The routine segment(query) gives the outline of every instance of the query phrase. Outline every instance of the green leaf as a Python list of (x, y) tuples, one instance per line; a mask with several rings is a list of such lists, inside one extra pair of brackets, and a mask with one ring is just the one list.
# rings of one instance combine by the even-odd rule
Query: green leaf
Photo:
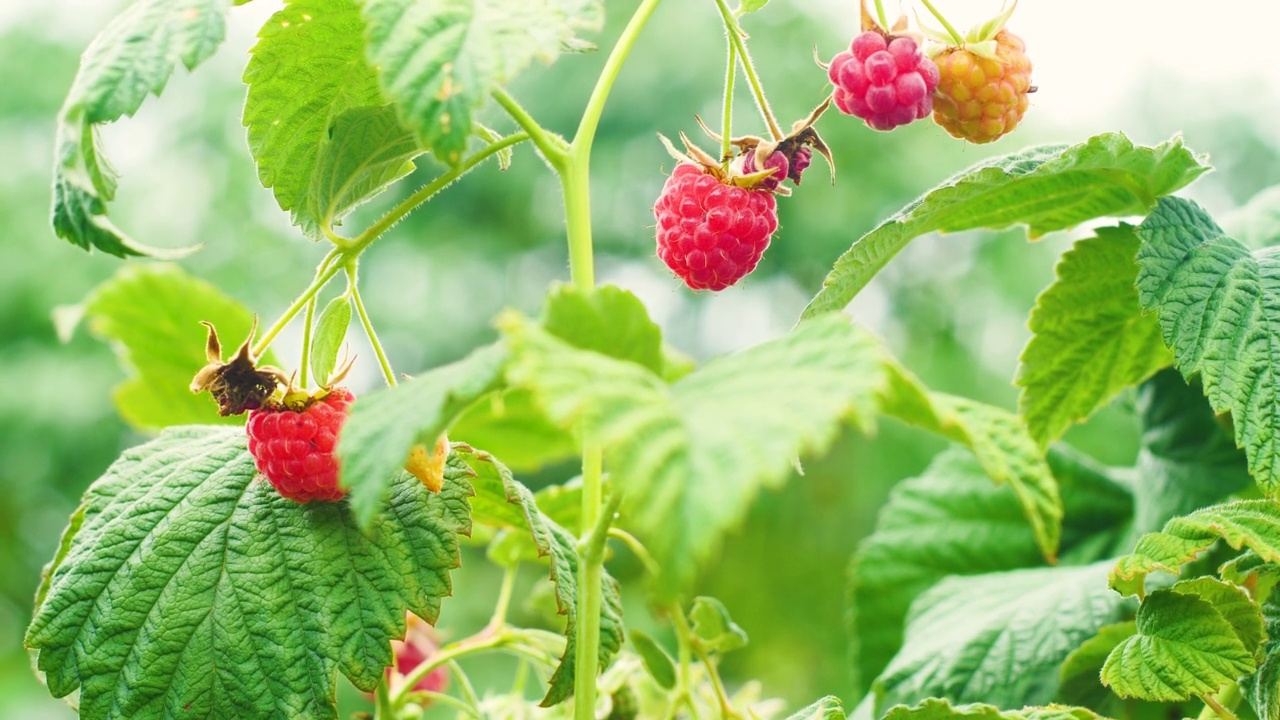
[(1266, 599), (1261, 608), (1268, 640), (1263, 647), (1263, 659), (1256, 673), (1240, 682), (1241, 688), (1258, 716), (1262, 720), (1273, 720), (1280, 716), (1280, 597), (1273, 593)]
[(603, 286), (585, 293), (568, 284), (560, 283), (551, 288), (541, 317), (543, 330), (580, 349), (588, 350), (618, 359), (632, 361), (660, 375), (664, 375), (664, 352), (660, 327), (651, 320), (643, 303), (631, 292), (612, 285)]
[(960, 397), (931, 392), (895, 360), (886, 357), (889, 381), (883, 407), (885, 413), (963, 444), (971, 449), (991, 479), (1000, 484), (1008, 484), (1015, 492), (1045, 557), (1051, 561), (1056, 557), (1060, 540), (1062, 517), (1062, 504), (1057, 486), (1041, 448), (1030, 436), (1019, 417), (1004, 410)]
[[(68, 336), (82, 317), (87, 320), (90, 333), (112, 344), (130, 378), (113, 390), (113, 398), (122, 418), (139, 429), (156, 429), (173, 425), (200, 423), (244, 424), (244, 417), (220, 417), (216, 403), (206, 394), (193, 394), (188, 387), (197, 371), (206, 364), (205, 343), (207, 331), (199, 322), (210, 321), (217, 327), (225, 345), (235, 347), (248, 335), (254, 319), (247, 309), (209, 283), (189, 275), (175, 265), (157, 264), (125, 267), (90, 293), (78, 306), (58, 310), (59, 334)], [(262, 360), (269, 364), (272, 360), (269, 355)]]
[(1050, 145), (1029, 148), (1007, 156), (986, 160), (944, 182), (859, 239), (837, 262), (824, 281), (823, 288), (803, 312), (804, 318), (844, 308), (878, 271), (913, 239), (931, 232), (955, 232), (982, 228), (999, 229), (1025, 224), (1031, 237), (1071, 227), (1095, 218), (1143, 215), (1155, 205), (1157, 199), (1185, 186), (1209, 169), (1175, 138), (1154, 147), (1134, 146), (1123, 134), (1106, 133), (1074, 146)]
[(326, 385), (335, 368), (340, 348), (350, 324), (352, 313), (351, 303), (348, 297), (344, 295), (333, 299), (325, 307), (316, 323), (310, 350), (310, 361), (312, 374), (318, 384)]
[(1266, 494), (1280, 495), (1280, 393), (1277, 388), (1280, 355), (1280, 258), (1266, 251), (1255, 254), (1238, 241), (1227, 237), (1202, 208), (1188, 200), (1169, 198), (1163, 200), (1136, 231), (1144, 244), (1138, 255), (1138, 287), (1143, 309), (1157, 312), (1166, 343), (1173, 349), (1178, 368), (1188, 377), (1198, 373), (1215, 413), (1231, 412), (1237, 444), (1245, 449), (1251, 473)]
[(1257, 193), (1244, 205), (1231, 212), (1222, 218), (1222, 224), (1229, 236), (1236, 238), (1253, 248), (1260, 248), (1280, 244), (1280, 185), (1274, 185)]
[(1004, 711), (994, 705), (977, 703), (954, 705), (947, 699), (929, 698), (914, 706), (900, 705), (889, 710), (882, 720), (1101, 720), (1099, 715), (1086, 708), (1055, 705), (1044, 707), (1026, 707), (1016, 711)]
[(689, 618), (692, 623), (691, 629), (694, 636), (701, 645), (709, 651), (722, 654), (745, 646), (748, 642), (748, 637), (744, 630), (733, 621), (722, 602), (712, 597), (700, 596), (694, 598)]
[(1136, 622), (1137, 633), (1119, 644), (1111, 653), (1102, 670), (1102, 681), (1121, 697), (1135, 697), (1156, 701), (1180, 701), (1197, 694), (1212, 694), (1224, 685), (1257, 669), (1251, 650), (1244, 647), (1232, 626), (1210, 602), (1195, 594), (1185, 594), (1168, 590), (1157, 590), (1147, 597), (1138, 610)]
[(412, 447), (419, 443), (432, 447), (438, 437), (467, 406), (494, 388), (506, 358), (506, 349), (499, 344), (481, 348), (459, 361), (437, 368), (405, 382), (363, 396), (356, 402), (339, 438), (337, 452), (342, 463), (341, 482), (351, 489), (351, 507), (361, 525), (371, 522), (387, 489), (387, 479), (403, 466)]
[(411, 158), (419, 151), (411, 135), (396, 124), (393, 110), (386, 108), (373, 67), (365, 60), (364, 28), (360, 4), (354, 0), (293, 0), (263, 25), (242, 78), (249, 87), (243, 117), (262, 186), (272, 189), (279, 205), (308, 236), (318, 240), (342, 215), (412, 169)]
[(211, 56), (224, 38), (229, 0), (138, 0), (109, 23), (83, 53), (77, 75), (60, 112), (56, 132), (52, 224), (57, 235), (87, 250), (95, 248), (116, 256), (146, 255), (171, 259), (185, 255), (197, 248), (174, 250), (149, 247), (131, 239), (107, 218), (107, 203), (114, 199), (118, 177), (98, 148), (95, 127), (135, 114), (149, 94), (161, 94), (177, 62), (191, 70)]
[(944, 579), (918, 598), (911, 606), (903, 647), (873, 685), (880, 708), (933, 696), (946, 696), (958, 702), (986, 701), (1006, 708), (1051, 702), (1056, 693), (1059, 667), (1068, 655), (1102, 626), (1124, 619), (1126, 602), (1108, 590), (1103, 582), (1109, 561), (1082, 566), (1035, 568)]
[(257, 476), (242, 429), (191, 426), (168, 429), (156, 440), (128, 451), (86, 492), (81, 509), (83, 520), (56, 568), (26, 636), (25, 645), (38, 651), (37, 663), (55, 697), (80, 689), (80, 716), (86, 720), (181, 716), (190, 718), (279, 717), (337, 718), (335, 677), (339, 671), (361, 690), (373, 691), (392, 659), (390, 640), (403, 636), (407, 611), (434, 623), (443, 597), (450, 594), (449, 571), (459, 565), (457, 535), (469, 531), (466, 484), (450, 477), (440, 494), (429, 494), (418, 481), (402, 472), (394, 482), (385, 513), (367, 532), (359, 529), (343, 504), (298, 504), (283, 498)]
[(758, 11), (762, 9), (768, 4), (769, 0), (741, 0), (736, 14), (740, 16), (746, 14)]
[(451, 430), (452, 437), (478, 447), (487, 448), (514, 470), (528, 472), (539, 470), (549, 464), (575, 458), (579, 450), (579, 443), (573, 434), (548, 420), (528, 389), (508, 389), (495, 392), (473, 404), (457, 419)]
[(601, 0), (443, 0), (426, 4), (412, 0), (368, 0), (364, 4), (369, 62), (378, 69), (385, 96), (394, 101), (406, 125), (414, 129), (421, 143), (448, 164), (458, 164), (473, 126), (473, 115), (492, 91), (503, 86), (534, 60), (550, 63), (562, 50), (575, 44), (577, 31), (598, 29), (603, 16)]
[(392, 184), (413, 172), (415, 167), (413, 159), (422, 153), (414, 134), (400, 125), (393, 106), (351, 108), (341, 112), (331, 122), (326, 133), (321, 137), (310, 184), (304, 226), (311, 222), (330, 228), (340, 225), (343, 218), (356, 207), (384, 191)]
[(1148, 533), (1139, 539), (1133, 553), (1119, 560), (1110, 576), (1110, 585), (1121, 594), (1141, 594), (1147, 574), (1158, 570), (1177, 576), (1183, 565), (1193, 560), (1220, 538), (1237, 551), (1247, 547), (1268, 563), (1280, 562), (1280, 506), (1270, 500), (1240, 500), (1204, 508), (1187, 515), (1171, 519), (1160, 532)]
[(803, 709), (789, 716), (786, 720), (845, 720), (845, 716), (840, 699), (834, 696), (827, 696), (815, 702)]
[(1263, 620), (1259, 606), (1242, 587), (1215, 578), (1206, 576), (1184, 580), (1176, 583), (1169, 589), (1174, 592), (1198, 596), (1211, 604), (1231, 626), (1243, 646), (1251, 651), (1260, 646), (1266, 637)]
[(1100, 672), (1108, 657), (1116, 646), (1137, 632), (1136, 623), (1130, 620), (1101, 627), (1095, 636), (1087, 640), (1069, 654), (1062, 664), (1059, 676), (1060, 684), (1057, 697), (1062, 701), (1070, 704), (1091, 706), (1098, 709), (1115, 706), (1115, 696), (1100, 683)]
[(1097, 236), (1080, 241), (1064, 255), (1057, 267), (1055, 283), (1040, 295), (1028, 323), (1033, 335), (1021, 356), (1016, 382), (1022, 389), (1018, 407), (1032, 437), (1043, 446), (1060, 437), (1071, 424), (1082, 421), (1115, 398), (1122, 391), (1145, 380), (1161, 368), (1172, 364), (1172, 355), (1164, 345), (1156, 318), (1142, 314), (1136, 291), (1138, 239), (1129, 226), (1098, 228)]
[[(972, 453), (956, 446), (938, 455), (922, 475), (897, 484), (880, 512), (874, 532), (861, 543), (850, 567), (851, 623), (857, 673), (864, 683), (878, 676), (901, 646), (905, 616), (912, 600), (948, 575), (974, 575), (1041, 565), (1043, 558), (1015, 494), (1007, 487), (993, 485)], [(1064, 448), (1052, 450), (1049, 457), (1053, 473), (1060, 485), (1066, 510), (1062, 549), (1065, 554), (1078, 562), (1088, 562), (1109, 556), (1132, 511), (1132, 497), (1089, 460)]]
[(641, 659), (649, 674), (661, 688), (668, 690), (674, 689), (676, 683), (676, 671), (674, 661), (666, 651), (652, 638), (647, 634), (639, 630), (631, 630), (628, 635), (633, 647)]
[[(531, 534), (539, 556), (548, 557), (559, 613), (567, 616), (565, 635), (567, 642), (564, 654), (549, 683), (550, 688), (541, 703), (541, 707), (550, 707), (564, 701), (572, 695), (575, 684), (577, 604), (577, 578), (578, 558), (574, 536), (548, 518), (538, 509), (532, 493), (514, 478), (508, 469), (487, 452), (466, 449), (465, 453), (477, 480), (475, 503), (477, 522), (512, 517), (495, 509), (498, 505), (496, 493), (499, 489), (491, 480), (496, 476), (508, 507), (519, 509), (520, 522), (511, 521), (511, 527), (525, 529)], [(603, 573), (599, 647), (599, 669), (605, 669), (620, 650), (624, 639), (621, 601), (618, 584), (608, 573)]]
[(881, 375), (878, 343), (836, 315), (803, 322), (789, 335), (735, 355), (715, 360), (671, 385), (638, 364), (575, 348), (523, 318), (509, 315), (500, 322), (513, 348), (507, 378), (515, 385), (531, 388), (551, 418), (568, 429), (589, 418), (592, 433), (604, 446), (611, 483), (628, 497), (623, 521), (638, 532), (664, 572), (658, 580), (660, 594), (670, 596), (691, 584), (700, 564), (710, 557), (725, 532), (740, 522), (760, 488), (779, 485), (791, 472), (793, 458), (804, 451), (822, 451), (834, 438), (840, 419), (852, 410), (863, 419), (872, 413)]

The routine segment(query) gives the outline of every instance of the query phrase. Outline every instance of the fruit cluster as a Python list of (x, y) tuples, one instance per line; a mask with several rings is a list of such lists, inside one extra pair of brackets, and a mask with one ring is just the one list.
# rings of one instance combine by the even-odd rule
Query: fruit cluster
[(247, 428), (249, 438), (248, 447), (259, 471), (282, 496), (301, 503), (317, 500), (333, 502), (341, 499), (346, 493), (338, 484), (339, 463), (334, 453), (339, 432), (355, 399), (354, 395), (344, 388), (336, 387), (318, 397), (305, 399), (298, 408), (282, 403), (269, 403), (249, 413)]
[(886, 131), (929, 116), (933, 109), (932, 94), (939, 84), (939, 66), (922, 54), (915, 40), (907, 37), (890, 38), (877, 31), (869, 30), (858, 35), (851, 44), (850, 49), (837, 54), (828, 66), (828, 76), (835, 87), (833, 97), (836, 107), (843, 113), (861, 118), (872, 128)]

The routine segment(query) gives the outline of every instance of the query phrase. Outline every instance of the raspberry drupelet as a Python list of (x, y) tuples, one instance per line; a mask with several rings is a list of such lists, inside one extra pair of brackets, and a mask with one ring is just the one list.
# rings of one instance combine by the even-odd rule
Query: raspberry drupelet
[(247, 425), (249, 451), (254, 458), (257, 468), (283, 497), (302, 503), (318, 500), (332, 502), (342, 499), (346, 493), (338, 484), (339, 462), (334, 452), (339, 432), (355, 399), (354, 395), (344, 388), (338, 387), (319, 398), (309, 400), (301, 410), (295, 410), (283, 405), (270, 405), (250, 412)]

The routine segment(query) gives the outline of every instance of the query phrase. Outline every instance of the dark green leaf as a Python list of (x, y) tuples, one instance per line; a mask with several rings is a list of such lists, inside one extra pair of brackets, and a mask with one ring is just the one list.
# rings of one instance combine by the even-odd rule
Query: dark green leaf
[[(109, 280), (97, 287), (78, 307), (59, 309), (60, 334), (68, 335), (82, 316), (87, 320), (90, 333), (113, 344), (130, 379), (115, 388), (112, 394), (121, 417), (137, 428), (154, 429), (180, 424), (205, 423), (243, 424), (243, 417), (219, 417), (217, 405), (207, 394), (194, 394), (188, 389), (194, 375), (206, 364), (205, 349), (206, 330), (199, 322), (212, 322), (218, 329), (223, 342), (224, 354), (228, 354), (246, 338), (254, 321), (248, 310), (212, 285), (170, 265), (156, 264), (124, 268)], [(271, 356), (262, 359), (270, 364)]]
[(1137, 231), (1144, 244), (1139, 253), (1138, 287), (1143, 308), (1157, 312), (1166, 343), (1173, 349), (1178, 367), (1187, 377), (1198, 374), (1215, 413), (1231, 412), (1237, 444), (1245, 449), (1251, 473), (1265, 493), (1280, 494), (1280, 352), (1280, 260), (1274, 252), (1254, 253), (1237, 240), (1226, 237), (1205, 211), (1191, 201), (1167, 197), (1147, 218)]
[(1184, 187), (1209, 168), (1182, 146), (1180, 137), (1154, 147), (1134, 146), (1123, 134), (1107, 133), (1074, 146), (1050, 145), (1035, 147), (982, 162), (944, 182), (859, 239), (837, 262), (823, 283), (823, 289), (804, 310), (804, 318), (844, 308), (878, 271), (914, 238), (932, 232), (955, 232), (980, 228), (1001, 229), (1022, 223), (1033, 238), (1099, 217), (1119, 217), (1144, 214), (1154, 206), (1158, 198)]
[[(477, 522), (483, 521), (523, 530), (531, 534), (539, 556), (548, 558), (559, 613), (567, 616), (565, 635), (567, 642), (564, 654), (550, 681), (550, 687), (541, 704), (543, 708), (556, 705), (572, 695), (575, 683), (578, 561), (575, 537), (543, 514), (536, 505), (533, 494), (522, 484), (515, 480), (510, 471), (490, 454), (466, 448), (464, 452), (471, 467), (475, 471), (476, 489), (475, 505)], [(599, 668), (605, 669), (621, 649), (624, 638), (621, 601), (618, 583), (606, 572), (603, 577), (599, 648)], [(506, 500), (506, 507), (518, 511), (518, 515), (508, 510), (499, 510), (498, 490)]]
[(364, 691), (372, 691), (392, 659), (390, 640), (403, 636), (407, 610), (433, 623), (450, 588), (449, 571), (459, 564), (457, 534), (468, 532), (467, 484), (451, 477), (440, 494), (431, 494), (404, 472), (395, 479), (384, 514), (367, 532), (359, 530), (344, 504), (299, 504), (283, 498), (257, 476), (242, 429), (194, 426), (168, 429), (156, 440), (126, 452), (85, 494), (82, 521), (56, 567), (26, 637), (54, 695), (64, 696), (79, 687), (82, 719), (181, 717), (197, 718), (280, 717), (337, 718), (335, 678), (339, 671)]
[(1256, 673), (1240, 681), (1241, 688), (1260, 720), (1274, 720), (1280, 716), (1280, 595), (1272, 593), (1262, 605), (1262, 611), (1266, 633), (1269, 639), (1263, 646), (1263, 659)]
[(1121, 697), (1135, 697), (1155, 701), (1180, 701), (1197, 694), (1212, 694), (1224, 685), (1257, 669), (1252, 651), (1244, 647), (1232, 626), (1211, 602), (1195, 594), (1185, 594), (1167, 590), (1157, 590), (1147, 597), (1138, 610), (1136, 622), (1137, 633), (1123, 641), (1112, 651), (1102, 670), (1102, 681)]
[(419, 443), (431, 448), (438, 437), (467, 406), (494, 388), (506, 358), (506, 349), (499, 344), (478, 349), (462, 360), (437, 368), (398, 385), (368, 394), (356, 402), (340, 436), (337, 451), (342, 463), (342, 483), (352, 489), (351, 502), (353, 511), (362, 524), (370, 523), (379, 506), (387, 486), (386, 479), (403, 466), (412, 447)]
[(115, 196), (117, 177), (98, 148), (95, 127), (136, 113), (148, 94), (161, 94), (177, 62), (191, 70), (210, 57), (224, 38), (229, 0), (138, 0), (113, 20), (92, 42), (82, 55), (80, 68), (59, 115), (55, 149), (52, 224), (57, 235), (85, 249), (97, 248), (115, 256), (145, 255), (175, 259), (197, 248), (177, 250), (154, 248), (135, 242), (109, 220), (106, 206)]
[(388, 99), (395, 102), (406, 125), (416, 130), (420, 142), (449, 164), (458, 164), (473, 126), (473, 114), (492, 91), (504, 85), (533, 60), (552, 61), (561, 50), (575, 42), (577, 31), (597, 28), (602, 17), (601, 0), (550, 0), (532, 3), (522, 0), (442, 0), (425, 4), (414, 0), (369, 0), (364, 3), (369, 63), (379, 68), (379, 77)]
[(676, 671), (674, 662), (668, 653), (652, 638), (647, 634), (638, 630), (632, 630), (628, 634), (633, 647), (641, 659), (650, 675), (659, 686), (667, 690), (673, 689), (676, 684)]
[(340, 348), (350, 324), (352, 313), (351, 303), (348, 297), (344, 295), (333, 299), (325, 307), (316, 323), (312, 340), (310, 360), (312, 374), (316, 382), (321, 385), (326, 385), (335, 368)]
[(1135, 259), (1140, 243), (1130, 227), (1098, 228), (1096, 237), (1082, 240), (1064, 255), (1056, 270), (1057, 279), (1038, 299), (1028, 324), (1033, 334), (1021, 357), (1016, 382), (1022, 389), (1018, 407), (1034, 440), (1044, 445), (1060, 437), (1071, 424), (1084, 420), (1130, 386), (1138, 384), (1172, 361), (1172, 355), (1164, 345), (1156, 318), (1142, 313), (1134, 283), (1139, 269)]

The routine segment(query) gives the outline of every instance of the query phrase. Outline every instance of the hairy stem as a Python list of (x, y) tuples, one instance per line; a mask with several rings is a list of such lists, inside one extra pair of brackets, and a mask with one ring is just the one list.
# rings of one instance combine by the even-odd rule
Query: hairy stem
[(1237, 683), (1232, 682), (1221, 689), (1216, 695), (1199, 695), (1206, 706), (1199, 715), (1198, 720), (1239, 720), (1232, 710), (1237, 707), (1242, 699), (1241, 689)]
[(396, 715), (389, 691), (389, 679), (384, 676), (382, 682), (380, 682), (375, 690), (375, 712), (374, 716), (375, 720), (396, 720)]
[(494, 98), (522, 128), (551, 165), (562, 172), (567, 159), (567, 146), (563, 139), (548, 132), (531, 116), (515, 98), (499, 87), (491, 93)]
[(498, 597), (493, 614), (488, 625), (493, 628), (498, 628), (505, 624), (507, 614), (514, 589), (518, 566), (513, 564), (505, 569)]
[(366, 334), (373, 348), (388, 386), (394, 386), (398, 383), (396, 377), (364, 305), (358, 289), (357, 272), (354, 259), (347, 267), (347, 272), (349, 280), (349, 292)]
[(715, 0), (721, 16), (730, 43), (735, 47), (754, 97), (769, 130), (771, 136), (775, 141), (783, 139), (784, 135), (769, 104), (750, 55), (746, 47), (742, 32), (736, 19), (728, 7), (726, 0)]
[(882, 0), (875, 0), (874, 4), (877, 12), (877, 17), (881, 26), (887, 30), (889, 28), (889, 24), (887, 20), (887, 16), (884, 8)]
[(306, 305), (306, 309), (304, 314), (302, 344), (301, 355), (298, 369), (300, 386), (305, 389), (308, 384), (308, 370), (315, 310), (317, 305), (318, 295), (313, 295)]
[(732, 106), (734, 85), (737, 69), (737, 61), (736, 48), (732, 42), (728, 42), (725, 85), (724, 90), (723, 120), (721, 146), (721, 157), (722, 167), (727, 171), (731, 153), (732, 117)]
[(954, 41), (956, 45), (964, 45), (964, 39), (962, 35), (937, 9), (930, 0), (921, 0), (921, 2), (934, 18), (941, 24)]

